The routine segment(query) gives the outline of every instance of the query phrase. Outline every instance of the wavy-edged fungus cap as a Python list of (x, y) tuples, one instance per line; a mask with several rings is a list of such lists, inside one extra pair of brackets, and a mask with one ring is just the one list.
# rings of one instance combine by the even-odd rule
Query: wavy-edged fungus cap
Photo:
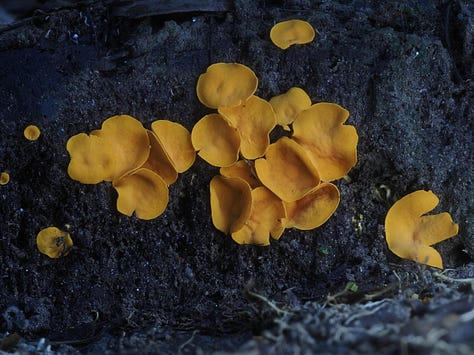
[(255, 93), (258, 84), (258, 80), (254, 72), (248, 67), (242, 64), (236, 63), (215, 63), (208, 67), (206, 73), (200, 75), (198, 81), (196, 89), (198, 98), (202, 104), (210, 108), (214, 108), (236, 106), (241, 104)]
[(68, 173), (71, 178), (85, 184), (94, 184), (104, 180), (111, 181), (118, 178), (143, 165), (149, 156), (150, 148), (150, 144), (147, 131), (139, 121), (132, 117), (127, 115), (117, 115), (109, 118), (103, 122), (102, 129), (93, 131), (90, 135), (81, 133), (72, 137), (68, 140), (66, 148), (70, 155), (71, 159), (68, 168)]
[(169, 186), (176, 181), (178, 177), (178, 173), (176, 169), (169, 156), (162, 145), (161, 142), (153, 131), (148, 130), (147, 132), (149, 137), (150, 145), (150, 152), (147, 161), (140, 167), (151, 170), (158, 174)]
[(340, 194), (338, 188), (334, 185), (330, 183), (320, 183), (315, 189), (311, 191), (299, 200), (292, 202), (284, 202), (288, 216), (285, 222), (285, 228), (294, 228), (302, 230), (310, 230), (318, 227), (325, 223), (332, 215), (336, 210), (340, 201)]
[(240, 144), (240, 138), (239, 133), (236, 128), (230, 126), (229, 123), (219, 114), (209, 114), (200, 119), (194, 126), (191, 133), (191, 139), (193, 147), (197, 151), (199, 156), (211, 165), (220, 167), (233, 165), (238, 160)]
[(137, 218), (145, 220), (149, 220), (157, 217), (163, 213), (169, 201), (169, 196), (168, 187), (165, 181), (156, 173), (146, 168), (139, 168), (129, 175), (122, 177), (112, 183), (118, 194), (117, 203), (117, 210), (125, 215), (130, 216), (135, 212)]
[(310, 108), (299, 113), (293, 123), (293, 134), (292, 138), (302, 146), (306, 151), (319, 172), (320, 176), (323, 181), (332, 181), (343, 177), (357, 163), (357, 149), (358, 135), (354, 126), (344, 124), (350, 114), (347, 110), (336, 104), (323, 102), (312, 105)]
[(61, 230), (56, 227), (48, 227), (41, 230), (37, 235), (36, 241), (38, 249), (41, 253), (46, 255), (51, 258), (58, 258), (64, 256), (68, 254), (72, 248), (73, 244), (72, 237), (71, 239), (70, 234)]
[(211, 179), (210, 186), (210, 200), (212, 220), (215, 227), (219, 230), (227, 234), (231, 234), (241, 229), (244, 224), (250, 216), (252, 203), (251, 190), (249, 184), (240, 178), (229, 178), (217, 175)]
[(250, 185), (252, 189), (262, 185), (252, 170), (251, 166), (252, 162), (248, 162), (243, 160), (240, 160), (230, 166), (226, 167), (220, 167), (220, 175), (227, 177), (237, 177), (241, 178), (245, 181)]
[(311, 105), (311, 100), (307, 93), (303, 89), (296, 87), (292, 87), (285, 93), (274, 97), (269, 100), (269, 102), (272, 106), (276, 114), (277, 124), (288, 130), (288, 125), (292, 123), (298, 114), (302, 111), (309, 108)]
[(238, 230), (231, 234), (233, 240), (240, 244), (246, 244), (269, 245), (270, 236), (275, 239), (279, 239), (285, 228), (282, 221), (285, 219), (286, 215), (285, 207), (280, 199), (264, 186), (260, 186), (251, 191), (252, 203), (251, 214), (243, 226)]
[(34, 125), (30, 125), (25, 128), (23, 133), (25, 138), (31, 141), (36, 141), (39, 137), (41, 133), (40, 129), (36, 126)]
[(286, 49), (294, 44), (305, 44), (313, 41), (315, 36), (315, 32), (312, 26), (307, 22), (302, 20), (296, 19), (280, 22), (273, 26), (270, 32), (270, 37), (272, 42), (278, 47), (282, 49)]
[(183, 173), (191, 167), (195, 161), (196, 153), (191, 142), (191, 136), (189, 131), (181, 124), (167, 120), (158, 120), (151, 123), (151, 128), (157, 137), (172, 162), (178, 173)]
[(405, 196), (393, 204), (386, 215), (385, 226), (386, 240), (389, 248), (393, 253), (402, 258), (410, 259), (417, 262), (442, 269), (443, 265), (441, 255), (430, 246), (452, 237), (458, 233), (458, 225), (454, 223), (449, 213), (445, 212), (434, 215), (423, 215), (432, 210), (438, 205), (439, 201), (438, 197), (431, 191), (418, 190)]
[(258, 177), (263, 184), (284, 201), (288, 202), (292, 202), (300, 199), (319, 184), (320, 180), (318, 172), (301, 146), (294, 141), (287, 137), (281, 137), (278, 141), (270, 145), (264, 158), (259, 159), (255, 161), (255, 168)]
[(269, 102), (256, 96), (252, 96), (239, 106), (229, 107), (222, 107), (217, 110), (233, 127), (237, 128), (240, 135), (240, 151), (243, 157), (250, 159), (255, 159), (263, 156), (270, 142), (269, 134), (276, 125), (276, 117), (273, 109)]
[(10, 179), (10, 175), (6, 172), (2, 172), (0, 175), (0, 185), (5, 185), (9, 183)]

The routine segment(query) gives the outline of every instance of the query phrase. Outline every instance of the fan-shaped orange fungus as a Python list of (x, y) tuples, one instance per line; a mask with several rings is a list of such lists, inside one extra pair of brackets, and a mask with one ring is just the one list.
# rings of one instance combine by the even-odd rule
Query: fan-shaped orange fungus
[(41, 253), (46, 255), (52, 258), (58, 258), (64, 256), (68, 254), (72, 248), (73, 244), (72, 238), (71, 238), (69, 233), (62, 231), (56, 227), (47, 227), (39, 232), (37, 235), (36, 241), (38, 249)]
[(117, 203), (117, 210), (125, 215), (130, 216), (135, 212), (137, 218), (145, 220), (149, 220), (157, 217), (163, 213), (169, 201), (169, 196), (168, 187), (165, 181), (156, 173), (146, 168), (139, 168), (129, 175), (114, 180), (113, 185), (118, 194)]
[(264, 186), (260, 186), (251, 191), (252, 202), (251, 213), (242, 228), (231, 234), (232, 238), (239, 244), (246, 244), (269, 245), (270, 234), (275, 239), (279, 239), (283, 232), (284, 228), (282, 221), (286, 216), (285, 208), (282, 201)]
[(0, 175), (0, 185), (5, 185), (9, 183), (10, 179), (10, 175), (6, 172), (2, 172)]
[(236, 106), (241, 104), (255, 93), (258, 84), (258, 80), (254, 72), (245, 65), (237, 63), (215, 63), (208, 67), (206, 73), (200, 75), (198, 81), (196, 89), (198, 98), (202, 104), (210, 108), (214, 108)]
[(234, 164), (230, 166), (226, 167), (220, 167), (220, 175), (227, 177), (237, 177), (241, 178), (249, 184), (252, 189), (257, 187), (262, 185), (261, 184), (252, 171), (250, 164), (254, 164), (252, 162), (248, 162), (243, 160), (239, 160)]
[(331, 103), (318, 103), (311, 106), (310, 108), (299, 113), (293, 123), (293, 134), (292, 138), (303, 147), (308, 154), (311, 160), (319, 172), (320, 176), (323, 181), (332, 181), (343, 177), (357, 163), (357, 148), (358, 136), (355, 127), (348, 125), (343, 125), (349, 115), (348, 111), (337, 104)]
[(69, 139), (66, 147), (70, 155), (71, 159), (68, 169), (68, 173), (71, 178), (85, 184), (92, 184), (100, 182), (104, 180), (111, 181), (143, 165), (149, 156), (150, 144), (147, 132), (141, 123), (133, 117), (126, 115), (117, 115), (109, 118), (103, 122), (102, 129), (93, 131), (89, 136), (83, 133), (74, 136)]
[(36, 126), (34, 125), (30, 125), (25, 128), (23, 133), (25, 138), (31, 141), (36, 141), (39, 137), (41, 133), (40, 129)]
[(452, 237), (458, 233), (458, 225), (454, 223), (449, 213), (445, 212), (434, 215), (423, 215), (432, 210), (438, 205), (439, 201), (438, 197), (431, 191), (418, 190), (405, 196), (393, 204), (386, 215), (385, 224), (386, 241), (390, 250), (399, 257), (408, 259), (431, 266), (442, 269), (443, 265), (441, 256), (431, 245)]
[(151, 170), (158, 174), (169, 186), (176, 181), (178, 177), (178, 173), (176, 169), (169, 156), (162, 145), (161, 142), (153, 131), (147, 131), (150, 143), (150, 152), (147, 160), (141, 167)]
[(310, 230), (318, 227), (325, 223), (330, 218), (337, 208), (340, 200), (340, 194), (338, 188), (334, 185), (330, 183), (320, 183), (315, 189), (311, 191), (299, 200), (292, 202), (284, 202), (288, 216), (285, 222), (285, 228), (294, 228), (302, 230)]
[(226, 234), (231, 234), (241, 229), (250, 216), (252, 203), (251, 189), (248, 183), (240, 178), (229, 178), (221, 176), (214, 176), (210, 183), (210, 200), (212, 221), (215, 227)]
[(238, 106), (230, 107), (220, 107), (218, 111), (230, 124), (238, 130), (241, 139), (240, 148), (242, 156), (248, 159), (255, 159), (263, 156), (270, 142), (269, 134), (276, 124), (276, 117), (273, 109), (269, 102), (256, 96), (251, 96), (248, 100)]
[(167, 120), (158, 120), (151, 123), (151, 128), (157, 137), (176, 169), (177, 173), (183, 173), (191, 167), (195, 160), (196, 153), (192, 145), (190, 132), (185, 127), (178, 123)]
[(303, 89), (296, 87), (292, 87), (285, 93), (271, 98), (269, 102), (272, 106), (276, 114), (277, 124), (282, 126), (287, 130), (288, 125), (292, 123), (298, 114), (302, 111), (309, 108), (311, 105), (311, 100), (307, 93)]
[(257, 175), (261, 182), (281, 199), (286, 202), (292, 202), (300, 199), (319, 184), (320, 180), (318, 172), (301, 146), (294, 141), (287, 137), (281, 137), (278, 141), (270, 145), (266, 153), (265, 158), (255, 160), (255, 167)]
[(198, 151), (198, 155), (210, 164), (219, 167), (228, 166), (234, 164), (238, 159), (240, 144), (240, 137), (238, 132), (235, 128), (231, 127), (227, 121), (219, 114), (214, 113), (205, 116), (194, 125), (191, 134), (191, 139), (194, 149)]
[(271, 41), (278, 47), (282, 49), (286, 49), (290, 46), (294, 44), (305, 44), (313, 41), (315, 36), (315, 32), (312, 26), (308, 22), (296, 19), (278, 23), (271, 28), (270, 35)]

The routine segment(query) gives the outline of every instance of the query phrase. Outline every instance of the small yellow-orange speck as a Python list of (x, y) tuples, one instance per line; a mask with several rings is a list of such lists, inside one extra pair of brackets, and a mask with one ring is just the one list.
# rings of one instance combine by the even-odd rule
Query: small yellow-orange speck
[(36, 126), (34, 125), (30, 125), (25, 128), (24, 133), (25, 138), (31, 141), (36, 141), (39, 137), (41, 133), (40, 129)]
[(6, 172), (2, 172), (0, 175), (0, 185), (4, 185), (8, 184), (8, 183), (10, 180), (10, 175)]

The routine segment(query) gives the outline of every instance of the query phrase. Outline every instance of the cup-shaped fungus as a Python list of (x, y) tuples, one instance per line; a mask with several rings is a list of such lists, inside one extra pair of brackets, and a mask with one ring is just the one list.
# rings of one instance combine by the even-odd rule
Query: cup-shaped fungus
[(264, 155), (270, 143), (269, 134), (276, 124), (276, 117), (273, 109), (269, 102), (256, 96), (252, 96), (239, 106), (229, 107), (222, 107), (217, 110), (233, 127), (237, 128), (240, 135), (240, 151), (243, 157), (250, 159), (255, 159)]
[(288, 137), (281, 137), (278, 141), (270, 145), (266, 153), (265, 158), (255, 160), (255, 167), (257, 175), (261, 182), (281, 199), (286, 202), (292, 202), (300, 199), (320, 183), (320, 178), (318, 172), (302, 147)]
[(39, 137), (41, 133), (40, 129), (36, 126), (34, 125), (30, 125), (25, 128), (23, 133), (25, 138), (31, 141), (36, 141)]
[(357, 148), (358, 136), (355, 127), (350, 125), (344, 125), (349, 115), (348, 111), (337, 104), (329, 103), (318, 103), (313, 105), (309, 108), (299, 113), (293, 123), (293, 134), (292, 138), (303, 147), (316, 167), (323, 181), (332, 181), (343, 177), (357, 163)]
[(226, 234), (231, 234), (241, 229), (250, 216), (252, 202), (251, 189), (248, 183), (240, 178), (229, 178), (221, 176), (214, 176), (210, 183), (210, 200), (212, 221), (215, 227)]
[(161, 142), (153, 131), (147, 131), (149, 137), (150, 145), (150, 152), (147, 160), (141, 167), (151, 170), (158, 174), (169, 186), (176, 181), (178, 177), (178, 173), (173, 164), (169, 156), (165, 150)]
[(280, 22), (273, 26), (270, 32), (270, 38), (273, 43), (278, 47), (282, 49), (286, 49), (294, 44), (305, 44), (313, 41), (315, 36), (315, 32), (312, 26), (308, 22), (296, 19)]
[(113, 185), (118, 194), (117, 203), (117, 210), (125, 215), (130, 216), (135, 212), (137, 218), (145, 220), (149, 220), (157, 217), (163, 213), (168, 203), (169, 199), (168, 187), (165, 181), (157, 174), (153, 171), (145, 168), (140, 168), (128, 175), (113, 181)]
[(432, 210), (438, 205), (439, 201), (438, 197), (431, 191), (418, 190), (405, 196), (393, 204), (386, 215), (385, 224), (386, 241), (390, 250), (399, 257), (409, 259), (416, 262), (442, 269), (443, 265), (441, 255), (431, 246), (446, 239), (450, 238), (458, 233), (458, 225), (454, 223), (449, 213), (445, 212), (434, 215), (423, 215)]
[(0, 185), (5, 185), (9, 183), (10, 179), (10, 175), (6, 172), (2, 172), (0, 175)]
[(109, 118), (103, 122), (102, 129), (93, 131), (90, 135), (81, 133), (70, 138), (67, 143), (66, 147), (70, 155), (71, 159), (68, 169), (68, 173), (71, 178), (85, 184), (94, 184), (103, 181), (111, 181), (124, 175), (143, 165), (149, 156), (150, 148), (149, 138), (146, 130), (140, 122), (131, 116), (125, 115), (117, 115)]
[(220, 167), (232, 165), (238, 160), (240, 144), (240, 137), (238, 132), (235, 128), (230, 126), (228, 122), (219, 114), (214, 113), (205, 116), (194, 125), (191, 134), (191, 139), (194, 149), (198, 151), (198, 155), (211, 165)]
[(269, 102), (272, 106), (276, 114), (277, 124), (282, 126), (284, 129), (289, 130), (288, 125), (292, 123), (298, 114), (302, 111), (309, 108), (311, 105), (311, 100), (307, 93), (303, 89), (296, 87), (292, 87), (285, 93), (271, 98)]
[(334, 185), (330, 183), (321, 183), (313, 190), (297, 201), (284, 203), (287, 211), (287, 218), (285, 221), (285, 228), (294, 228), (302, 230), (310, 230), (318, 227), (325, 223), (330, 218), (337, 208), (340, 200), (340, 194), (338, 188)]
[(215, 63), (208, 67), (206, 73), (200, 75), (197, 85), (196, 90), (198, 98), (202, 104), (210, 108), (214, 108), (236, 106), (241, 104), (255, 93), (258, 84), (258, 80), (254, 72), (246, 66), (238, 63)]
[(255, 175), (250, 165), (254, 163), (249, 161), (239, 160), (234, 164), (230, 166), (226, 167), (220, 167), (220, 175), (227, 177), (237, 177), (241, 178), (249, 184), (252, 189), (262, 185)]
[(183, 173), (191, 167), (195, 160), (196, 153), (192, 145), (190, 132), (185, 127), (178, 123), (167, 120), (156, 120), (151, 125), (152, 130), (156, 135), (178, 173)]
[(67, 255), (70, 251), (73, 245), (72, 239), (69, 233), (62, 231), (56, 227), (47, 227), (39, 232), (37, 235), (36, 241), (38, 249), (41, 253), (46, 255), (52, 258), (58, 258)]
[(235, 232), (231, 234), (232, 238), (239, 244), (246, 244), (269, 245), (269, 240), (270, 236), (275, 239), (279, 239), (285, 228), (282, 221), (285, 219), (286, 215), (285, 207), (280, 199), (264, 186), (260, 186), (251, 191), (252, 203), (251, 212), (249, 217), (241, 228)]

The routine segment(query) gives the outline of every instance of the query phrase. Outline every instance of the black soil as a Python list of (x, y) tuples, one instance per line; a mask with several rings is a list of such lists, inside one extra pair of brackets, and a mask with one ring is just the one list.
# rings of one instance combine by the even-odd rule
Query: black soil
[[(472, 353), (474, 346), (473, 284), (474, 230), (473, 148), (474, 114), (474, 6), (470, 0), (448, 1), (247, 1), (177, 1), (174, 7), (143, 0), (132, 1), (52, 1), (20, 14), (17, 20), (0, 26), (0, 170), (10, 173), (11, 181), (0, 188), (0, 351), (117, 352), (163, 353), (228, 351), (290, 353), (318, 351), (322, 353)], [(219, 172), (200, 159), (170, 187), (170, 202), (164, 214), (150, 222), (122, 215), (116, 210), (116, 193), (109, 182), (86, 186), (68, 178), (66, 142), (70, 136), (98, 129), (106, 118), (119, 114), (133, 115), (148, 128), (155, 119), (175, 120), (190, 129), (208, 110), (197, 99), (195, 89), (198, 76), (215, 62), (239, 62), (251, 67), (259, 78), (258, 96), (268, 99), (295, 86), (303, 88), (314, 102), (335, 102), (352, 113), (347, 123), (356, 126), (359, 135), (358, 162), (347, 178), (336, 182), (341, 192), (341, 204), (331, 220), (312, 231), (288, 230), (268, 247), (239, 245), (213, 227), (210, 215), (209, 180)], [(441, 200), (435, 212), (448, 211), (459, 225), (459, 235), (438, 245), (447, 273), (398, 258), (387, 249), (383, 226), (386, 212), (395, 200), (418, 189), (432, 190)], [(282, 51), (271, 43), (268, 32), (276, 22), (293, 18), (309, 21), (318, 33), (314, 42)], [(69, 231), (75, 243), (70, 255), (54, 260), (38, 252), (35, 235), (48, 225)], [(41, 137), (33, 143), (22, 137), (25, 126), (35, 123), (41, 130)]]

